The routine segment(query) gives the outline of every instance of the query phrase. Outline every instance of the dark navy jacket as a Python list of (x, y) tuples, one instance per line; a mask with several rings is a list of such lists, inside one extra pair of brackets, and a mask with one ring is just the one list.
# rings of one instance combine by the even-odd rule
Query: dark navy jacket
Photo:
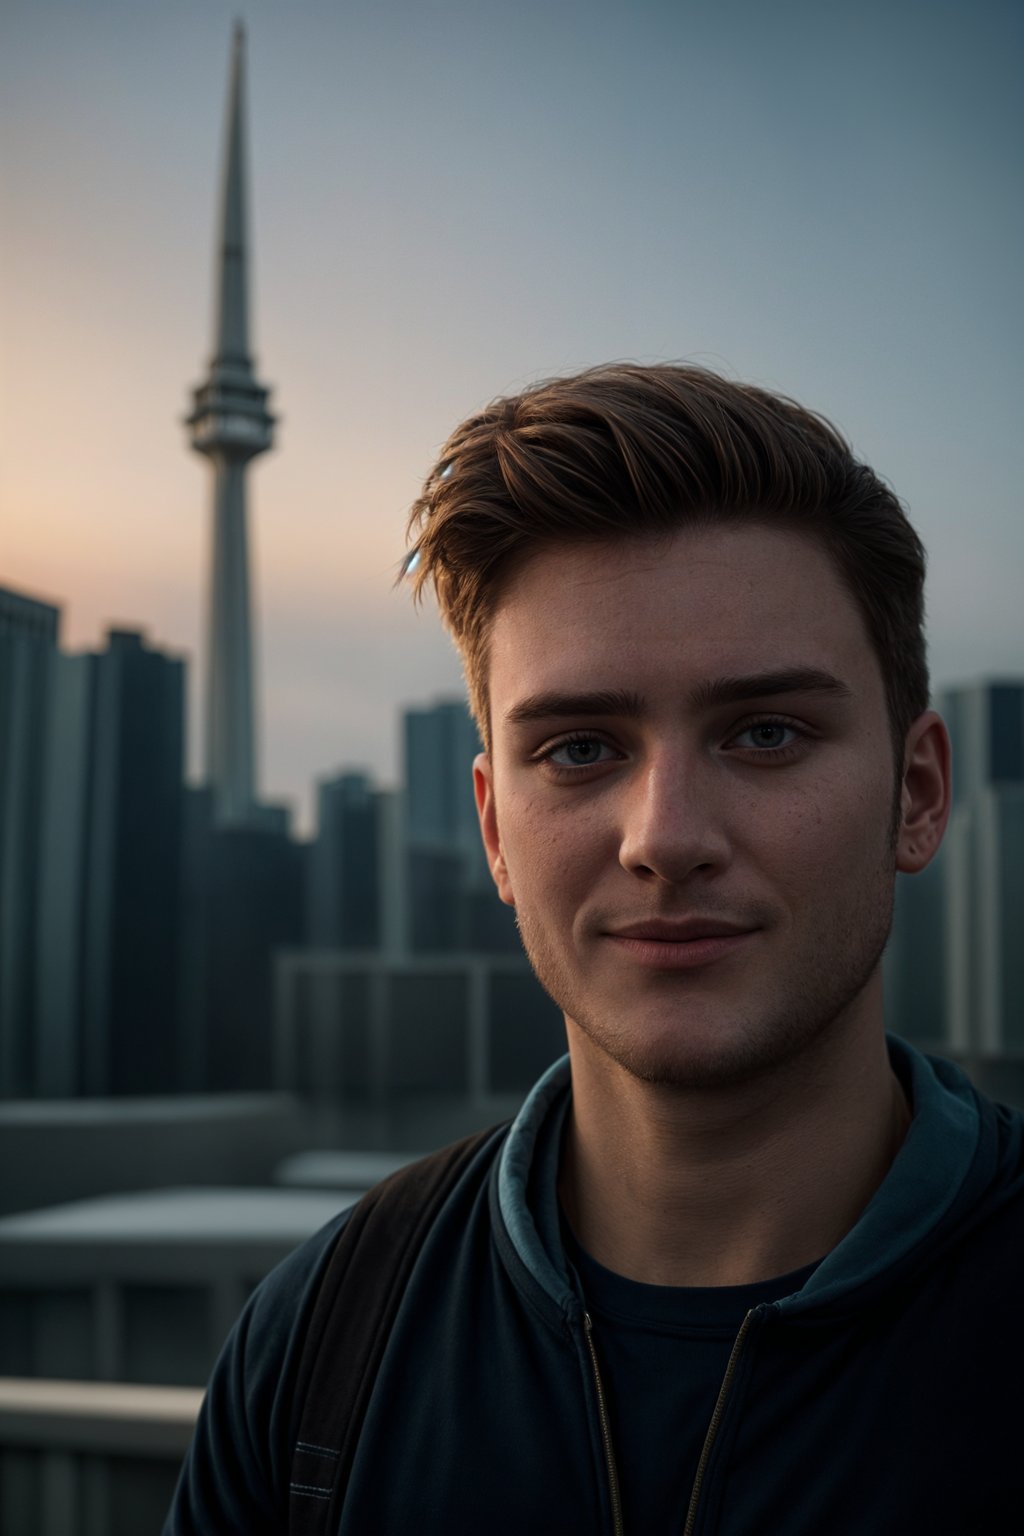
[[(560, 1136), (571, 1089), (567, 1055), (540, 1079), (510, 1127), (497, 1128), (453, 1190), (417, 1262), (382, 1363), (353, 1466), (339, 1536), (476, 1536), (613, 1536), (950, 1536), (1019, 1536), (1024, 1526), (1024, 1113), (990, 1101), (947, 1059), (926, 1056), (890, 1032), (888, 1052), (913, 1110), (912, 1124), (888, 1174), (852, 1230), (831, 1252), (795, 1273), (752, 1286), (683, 1289), (642, 1285), (606, 1271), (578, 1247), (560, 1211), (556, 1188)], [(214, 1370), (164, 1536), (259, 1536), (285, 1532), (291, 1452), (297, 1430), (293, 1387), (305, 1323), (343, 1212), (275, 1269), (251, 1296)]]

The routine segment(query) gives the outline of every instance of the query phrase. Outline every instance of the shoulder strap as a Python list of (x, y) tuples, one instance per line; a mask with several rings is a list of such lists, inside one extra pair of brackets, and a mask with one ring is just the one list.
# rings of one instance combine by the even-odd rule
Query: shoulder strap
[(495, 1126), (467, 1137), (396, 1171), (371, 1189), (357, 1204), (336, 1242), (317, 1295), (299, 1364), (296, 1393), (300, 1406), (298, 1436), (292, 1452), (288, 1536), (322, 1536), (337, 1531), (357, 1441), (382, 1356), (412, 1267), (440, 1206), (477, 1150), (502, 1127)]

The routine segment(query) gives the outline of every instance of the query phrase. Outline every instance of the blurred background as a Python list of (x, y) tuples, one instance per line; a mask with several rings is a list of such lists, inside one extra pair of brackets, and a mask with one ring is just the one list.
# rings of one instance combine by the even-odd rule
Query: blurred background
[(827, 415), (899, 493), (929, 552), (928, 629), (934, 700), (954, 735), (956, 806), (941, 854), (920, 877), (901, 877), (885, 971), (888, 1028), (962, 1066), (999, 1101), (1024, 1105), (1024, 659), (1020, 442), (1023, 12), (1005, 1), (653, 3), (270, 0), (7, 0), (0, 23), (0, 1227), (0, 1528), (5, 1536), (158, 1531), (212, 1360), (251, 1288), (288, 1250), (399, 1163), (510, 1114), (565, 1041), (560, 1013), (534, 980), (480, 849), (469, 766), (478, 747), (456, 656), (429, 597), (418, 614), (397, 575), (408, 507), (451, 427), (499, 393), (609, 359), (694, 361), (789, 395)]

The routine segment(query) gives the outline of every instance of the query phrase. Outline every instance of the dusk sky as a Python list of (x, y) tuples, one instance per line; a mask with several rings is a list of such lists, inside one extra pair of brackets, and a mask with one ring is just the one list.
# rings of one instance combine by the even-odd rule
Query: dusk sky
[(100, 648), (107, 625), (144, 629), (149, 643), (189, 659), (189, 770), (197, 778), (211, 490), (209, 466), (188, 449), (182, 419), (211, 354), (215, 219), (233, 19), (247, 24), (252, 349), (279, 421), (276, 449), (249, 470), (262, 796), (292, 801), (309, 834), (314, 780), (356, 766), (397, 783), (400, 709), (461, 694), (460, 665), (429, 598), (419, 615), (392, 577), (403, 554), (406, 511), (451, 427), (491, 398), (541, 377), (612, 359), (695, 361), (790, 395), (830, 417), (901, 496), (929, 551), (928, 626), (933, 685), (1024, 673), (1022, 465), (1024, 206), (1021, 177), (1024, 9), (1017, 0), (894, 0), (691, 3), (453, 0), (4, 0), (0, 43), (0, 583), (61, 605), (64, 649)]

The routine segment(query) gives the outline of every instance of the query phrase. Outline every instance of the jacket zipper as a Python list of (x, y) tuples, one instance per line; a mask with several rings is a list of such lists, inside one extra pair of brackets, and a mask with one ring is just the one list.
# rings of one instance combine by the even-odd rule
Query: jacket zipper
[(607, 1464), (613, 1516), (613, 1527), (615, 1536), (624, 1536), (618, 1478), (614, 1456), (603, 1388), (599, 1371), (596, 1353), (591, 1336), (593, 1327), (589, 1313), (585, 1309), (583, 1315), (585, 1335), (591, 1359), (596, 1389), (599, 1417)]
[[(752, 1309), (746, 1314), (731, 1351), (723, 1380), (704, 1442), (693, 1487), (683, 1536), (692, 1536), (703, 1478), (727, 1399), (742, 1347), (756, 1309)], [(584, 1310), (583, 1317), (586, 1340), (591, 1359), (596, 1390), (599, 1416), (608, 1472), (615, 1536), (624, 1536), (618, 1478), (614, 1456), (603, 1388), (595, 1349), (592, 1338), (593, 1324), (588, 1311)]]
[(701, 1486), (719, 1424), (723, 1415), (730, 1387), (745, 1337), (756, 1309), (747, 1312), (735, 1341), (730, 1355), (722, 1385), (715, 1405), (702, 1450), (692, 1492), (683, 1536), (691, 1536), (694, 1529)]

